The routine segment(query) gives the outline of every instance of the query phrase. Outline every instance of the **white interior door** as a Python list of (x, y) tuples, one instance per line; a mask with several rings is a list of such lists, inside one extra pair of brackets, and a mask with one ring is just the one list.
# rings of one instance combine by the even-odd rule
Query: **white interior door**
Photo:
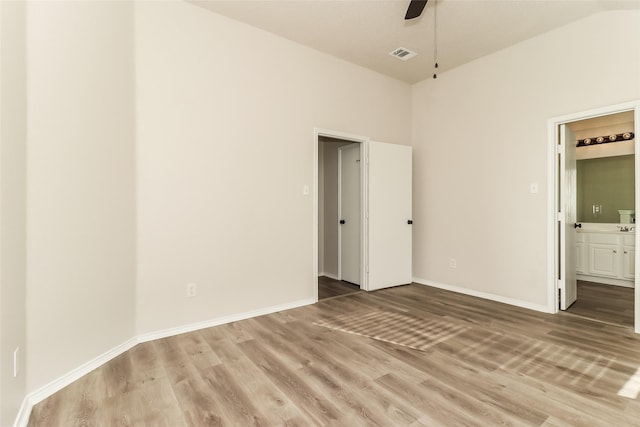
[(412, 147), (378, 142), (367, 142), (366, 192), (368, 209), (367, 232), (367, 284), (366, 289), (370, 291), (382, 288), (411, 283), (412, 276)]
[(559, 261), (560, 267), (558, 286), (560, 290), (560, 309), (565, 310), (577, 300), (576, 264), (577, 260), (576, 238), (577, 202), (577, 184), (575, 138), (574, 134), (565, 123), (560, 128), (560, 195), (560, 206), (562, 210), (559, 215), (560, 235)]
[[(635, 143), (634, 147), (635, 157), (635, 211), (640, 213), (640, 137), (637, 136), (640, 135), (640, 102), (638, 102), (634, 109), (634, 123)], [(640, 334), (640, 276), (636, 273), (634, 284), (635, 302), (634, 306), (635, 316), (635, 332)], [(640, 233), (636, 232), (635, 243), (635, 253), (632, 261), (634, 265), (634, 272), (640, 271), (640, 250), (636, 249), (640, 246)]]
[(349, 282), (360, 285), (361, 265), (361, 187), (360, 144), (352, 144), (339, 148), (339, 154), (338, 158), (339, 168), (339, 231), (338, 235), (339, 247), (339, 260), (338, 269), (340, 279)]

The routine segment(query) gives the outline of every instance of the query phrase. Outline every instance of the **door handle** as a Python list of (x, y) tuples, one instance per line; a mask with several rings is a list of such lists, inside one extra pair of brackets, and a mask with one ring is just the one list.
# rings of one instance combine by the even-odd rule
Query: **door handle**
[(347, 222), (343, 219), (342, 219), (338, 222), (342, 225), (343, 225)]
[(578, 223), (575, 223), (574, 226), (574, 228), (582, 228), (582, 224)]
[(408, 220), (407, 223), (407, 224), (412, 225), (413, 223), (413, 221), (412, 220)]

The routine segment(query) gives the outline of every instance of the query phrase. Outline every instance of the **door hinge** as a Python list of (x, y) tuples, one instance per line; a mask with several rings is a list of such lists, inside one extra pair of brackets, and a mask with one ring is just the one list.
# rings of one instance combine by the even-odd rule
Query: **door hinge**
[(561, 144), (557, 145), (557, 153), (559, 154), (563, 154), (565, 152), (565, 148), (564, 144)]
[(558, 309), (561, 309), (562, 303), (562, 289), (560, 288), (558, 288)]

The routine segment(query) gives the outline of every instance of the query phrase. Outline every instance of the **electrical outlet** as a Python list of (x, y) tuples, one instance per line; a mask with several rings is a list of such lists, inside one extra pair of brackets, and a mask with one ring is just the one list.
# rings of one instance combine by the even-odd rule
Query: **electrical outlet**
[(186, 292), (186, 296), (189, 297), (195, 297), (197, 293), (197, 287), (196, 283), (189, 283), (191, 284), (187, 284)]
[(453, 269), (457, 268), (457, 263), (456, 259), (452, 258), (450, 260), (449, 266), (450, 264), (450, 268), (454, 268)]
[(18, 347), (14, 350), (13, 355), (13, 376), (15, 379), (18, 375), (18, 361), (19, 347)]

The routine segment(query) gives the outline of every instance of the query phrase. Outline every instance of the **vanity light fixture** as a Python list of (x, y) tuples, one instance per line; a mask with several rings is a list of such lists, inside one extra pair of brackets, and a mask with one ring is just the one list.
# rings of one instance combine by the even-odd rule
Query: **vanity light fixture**
[(626, 133), (614, 134), (606, 136), (601, 136), (581, 139), (577, 141), (576, 147), (583, 147), (602, 144), (604, 143), (617, 142), (634, 139), (634, 132), (624, 132)]

